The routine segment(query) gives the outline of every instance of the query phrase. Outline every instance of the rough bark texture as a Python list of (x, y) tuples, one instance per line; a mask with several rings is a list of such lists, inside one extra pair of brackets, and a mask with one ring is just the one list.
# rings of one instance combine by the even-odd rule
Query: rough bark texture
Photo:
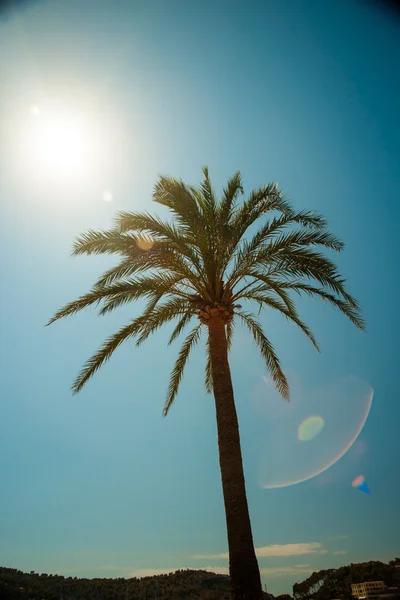
[(225, 329), (226, 320), (220, 315), (215, 315), (207, 320), (209, 332), (209, 337), (218, 434), (219, 456), (227, 526), (229, 553), (229, 563), (232, 591), (232, 600), (261, 600), (263, 596), (258, 564), (255, 553), (246, 494), (238, 423), (228, 358), (227, 343)]

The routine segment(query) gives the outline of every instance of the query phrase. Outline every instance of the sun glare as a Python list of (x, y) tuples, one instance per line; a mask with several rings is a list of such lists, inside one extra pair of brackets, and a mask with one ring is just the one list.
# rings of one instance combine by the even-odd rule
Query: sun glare
[(31, 96), (31, 102), (25, 103), (16, 98), (15, 107), (11, 107), (6, 119), (5, 138), (8, 148), (9, 171), (21, 187), (28, 192), (32, 191), (80, 200), (83, 194), (88, 198), (96, 196), (100, 202), (111, 203), (114, 199), (114, 192), (109, 189), (116, 169), (120, 168), (124, 142), (123, 133), (117, 114), (103, 109), (101, 102), (87, 94), (76, 98), (73, 94), (60, 96), (52, 95), (51, 90), (41, 90)]
[[(98, 185), (99, 198), (105, 186), (108, 173), (113, 164), (112, 145), (112, 137), (102, 115), (89, 105), (81, 105), (77, 103), (50, 99), (43, 102), (26, 106), (25, 114), (15, 113), (12, 118), (15, 125), (10, 131), (10, 139), (13, 149), (10, 154), (13, 158), (12, 169), (24, 185), (39, 185), (40, 189), (59, 193), (63, 190), (69, 192), (77, 189), (84, 190)], [(111, 202), (112, 194), (106, 190), (104, 201)]]
[(43, 112), (36, 106), (31, 106), (30, 112), (34, 120), (29, 132), (27, 148), (32, 166), (52, 178), (74, 177), (85, 171), (90, 166), (91, 152), (91, 140), (89, 131), (82, 120), (67, 114), (59, 113), (47, 114)]

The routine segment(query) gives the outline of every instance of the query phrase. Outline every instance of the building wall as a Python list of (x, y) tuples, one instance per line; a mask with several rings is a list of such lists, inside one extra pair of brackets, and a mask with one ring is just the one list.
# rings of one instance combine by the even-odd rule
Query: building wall
[(383, 581), (375, 581), (371, 582), (361, 582), (363, 583), (352, 584), (352, 595), (359, 599), (364, 598), (367, 600), (372, 599), (370, 600), (376, 599), (385, 591), (386, 587)]

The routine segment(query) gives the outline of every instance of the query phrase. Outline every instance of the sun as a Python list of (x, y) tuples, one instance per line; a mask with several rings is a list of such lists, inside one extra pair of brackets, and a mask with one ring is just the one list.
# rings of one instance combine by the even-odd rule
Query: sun
[(103, 109), (103, 105), (100, 100), (84, 93), (78, 95), (71, 92), (56, 96), (49, 90), (30, 91), (30, 98), (16, 98), (15, 104), (8, 113), (3, 142), (7, 144), (7, 158), (10, 172), (20, 188), (28, 193), (43, 194), (41, 198), (65, 198), (80, 201), (84, 198), (96, 198), (107, 203), (113, 202), (115, 197), (111, 189), (115, 173), (120, 168), (125, 140), (118, 113)]
[(82, 117), (63, 111), (42, 111), (37, 105), (30, 106), (31, 123), (27, 132), (25, 150), (30, 165), (36, 175), (57, 181), (75, 179), (88, 172), (92, 165), (94, 149), (94, 141), (87, 123)]

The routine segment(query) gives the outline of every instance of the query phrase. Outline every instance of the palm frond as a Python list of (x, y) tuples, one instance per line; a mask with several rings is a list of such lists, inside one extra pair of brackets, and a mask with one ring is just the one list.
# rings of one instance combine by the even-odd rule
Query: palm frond
[(277, 310), (282, 314), (290, 321), (297, 325), (311, 342), (318, 351), (320, 351), (319, 347), (313, 334), (309, 328), (300, 318), (293, 302), (291, 301), (287, 302), (283, 302), (272, 297), (270, 293), (263, 293), (249, 290), (240, 297), (246, 299), (255, 300), (261, 305)]
[(303, 292), (310, 296), (315, 296), (320, 297), (323, 301), (327, 301), (341, 312), (348, 317), (350, 321), (360, 329), (364, 331), (366, 328), (365, 322), (360, 313), (360, 310), (357, 302), (353, 298), (351, 302), (345, 301), (337, 297), (323, 289), (299, 281), (283, 282), (281, 286), (293, 290), (300, 294)]
[(218, 218), (221, 226), (227, 225), (230, 221), (234, 213), (236, 207), (235, 203), (238, 196), (244, 193), (240, 172), (238, 170), (228, 181), (227, 186), (223, 190), (222, 198), (219, 204), (218, 211)]
[[(297, 245), (320, 244), (338, 251), (342, 250), (344, 246), (343, 242), (331, 233), (323, 230), (326, 223), (322, 216), (311, 211), (302, 211), (298, 212), (290, 211), (265, 223), (251, 239), (248, 243), (247, 250), (252, 253), (262, 244), (269, 241), (276, 244), (276, 249), (292, 245)], [(286, 233), (287, 239), (283, 231), (286, 227), (293, 224), (296, 225), (301, 225), (306, 229), (292, 231)], [(271, 237), (281, 233), (281, 237), (277, 239)]]
[(171, 374), (167, 396), (164, 406), (163, 412), (163, 416), (166, 416), (177, 394), (187, 360), (191, 349), (198, 341), (200, 332), (201, 324), (199, 324), (189, 333), (182, 346)]
[(339, 251), (343, 248), (342, 242), (335, 236), (329, 232), (312, 229), (303, 229), (303, 230), (287, 232), (265, 244), (261, 244), (261, 239), (257, 233), (250, 242), (244, 241), (241, 248), (237, 253), (234, 265), (231, 273), (229, 279), (232, 285), (246, 273), (250, 269), (261, 265), (266, 266), (275, 261), (279, 261), (293, 257), (295, 260), (301, 256), (308, 257), (310, 264), (317, 259), (320, 265), (323, 263), (325, 271), (329, 267), (331, 274), (335, 272), (336, 268), (333, 262), (323, 255), (314, 252), (309, 249), (310, 246), (321, 246)]
[[(178, 290), (173, 287), (182, 280), (182, 276), (159, 273), (149, 277), (144, 276), (132, 282), (132, 287), (127, 290), (123, 290), (119, 293), (114, 294), (104, 305), (98, 313), (102, 316), (111, 312), (117, 308), (133, 301), (141, 297), (150, 297), (156, 296), (158, 302), (165, 294), (170, 294), (174, 292), (185, 297), (184, 293), (180, 294)], [(117, 283), (112, 286), (117, 288)]]
[[(196, 254), (186, 247), (184, 241), (180, 238), (180, 243), (173, 244), (164, 239), (155, 241), (152, 247), (146, 250), (140, 248), (140, 243), (143, 236), (141, 231), (139, 234), (123, 233), (113, 230), (109, 232), (97, 232), (89, 230), (75, 241), (73, 254), (119, 254), (125, 257), (120, 265), (109, 270), (96, 282), (95, 287), (100, 287), (124, 276), (154, 268), (162, 268), (173, 273), (180, 272), (193, 282), (199, 280), (199, 269), (201, 274), (201, 266)], [(194, 271), (190, 266), (194, 266)]]
[(328, 223), (325, 217), (321, 214), (314, 211), (307, 210), (297, 211), (291, 210), (287, 215), (290, 221), (294, 223), (299, 224), (305, 227), (319, 230), (323, 230), (327, 227)]
[(153, 200), (159, 204), (166, 206), (174, 213), (179, 223), (189, 230), (193, 227), (195, 232), (201, 221), (201, 213), (196, 198), (192, 193), (190, 186), (186, 186), (183, 182), (169, 176), (161, 176), (154, 188), (153, 195)]
[(316, 229), (300, 229), (282, 233), (278, 238), (274, 239), (265, 246), (265, 250), (272, 254), (282, 251), (280, 250), (290, 251), (294, 251), (301, 247), (314, 246), (320, 246), (339, 252), (344, 248), (343, 242), (336, 236), (329, 231)]
[(117, 265), (104, 272), (102, 276), (96, 281), (93, 287), (96, 288), (101, 288), (115, 282), (115, 281), (129, 277), (136, 273), (142, 271), (141, 267), (130, 259), (124, 259)]
[(121, 262), (104, 273), (95, 283), (94, 287), (102, 287), (117, 280), (136, 274), (142, 273), (148, 270), (156, 269), (170, 275), (179, 273), (193, 279), (197, 277), (188, 264), (179, 252), (164, 247), (163, 243), (157, 243), (157, 245), (147, 251), (132, 248), (125, 253), (125, 257)]
[(199, 281), (204, 280), (204, 268), (202, 262), (202, 251), (207, 245), (204, 231), (201, 225), (201, 215), (199, 215), (196, 224), (197, 229), (196, 234), (171, 223), (166, 223), (156, 216), (147, 213), (119, 212), (116, 218), (116, 226), (121, 232), (134, 231), (145, 232), (154, 237), (155, 242), (153, 247), (147, 253), (149, 262), (155, 257), (157, 262), (166, 268), (170, 268), (171, 263), (179, 263), (180, 267), (193, 272), (193, 268)]
[(324, 255), (309, 248), (298, 248), (295, 250), (282, 248), (278, 253), (272, 253), (267, 249), (262, 249), (247, 259), (245, 257), (242, 263), (237, 266), (236, 272), (231, 274), (228, 280), (229, 285), (233, 287), (240, 278), (251, 276), (254, 270), (266, 269), (265, 274), (269, 277), (273, 276), (282, 277), (292, 276), (314, 278), (320, 283), (332, 288), (337, 293), (341, 293), (339, 287), (343, 288), (343, 281), (338, 276), (338, 271), (336, 265), (328, 258)]
[(137, 236), (126, 234), (125, 235), (114, 229), (107, 231), (99, 231), (89, 230), (77, 237), (73, 245), (72, 255), (74, 256), (86, 254), (89, 255), (94, 254), (98, 255), (103, 254), (120, 254), (122, 255), (128, 251), (132, 246), (136, 245), (138, 240)]
[[(103, 316), (110, 313), (116, 309), (127, 304), (131, 303), (137, 299), (135, 292), (130, 293), (124, 293), (118, 294), (109, 299), (99, 311), (98, 315)], [(148, 294), (142, 293), (143, 297)]]
[(274, 182), (252, 192), (247, 200), (235, 211), (225, 229), (225, 237), (226, 243), (221, 254), (221, 276), (222, 278), (231, 262), (235, 257), (237, 248), (246, 232), (249, 227), (259, 218), (271, 211), (277, 211), (285, 215), (293, 211), (289, 202), (285, 198)]
[(207, 335), (205, 348), (206, 354), (205, 378), (205, 389), (207, 394), (211, 394), (213, 391), (212, 369), (211, 356), (208, 329), (207, 330)]
[(157, 241), (165, 241), (178, 246), (185, 244), (185, 231), (182, 231), (172, 223), (165, 223), (160, 217), (151, 214), (147, 212), (119, 211), (115, 219), (116, 230), (122, 233), (131, 232), (144, 232), (149, 234)]
[(87, 360), (83, 368), (78, 376), (73, 383), (72, 388), (74, 394), (78, 393), (86, 383), (104, 363), (108, 360), (119, 345), (126, 340), (136, 335), (140, 329), (143, 323), (141, 317), (138, 317), (107, 339), (100, 348), (91, 358)]
[[(295, 311), (295, 303), (286, 290), (279, 282), (260, 273), (255, 272), (251, 276), (255, 278), (240, 290), (233, 295), (232, 300), (233, 302), (241, 298), (247, 298), (247, 292), (256, 293), (265, 293), (269, 294), (274, 293), (283, 301), (289, 311)], [(252, 287), (254, 285), (257, 287)]]
[(150, 311), (146, 311), (146, 315), (147, 317), (146, 322), (143, 326), (139, 337), (136, 342), (136, 346), (140, 345), (153, 333), (163, 325), (177, 316), (185, 314), (190, 308), (190, 304), (179, 298), (172, 298), (172, 299), (154, 308)]
[(282, 250), (279, 257), (273, 259), (267, 273), (269, 275), (277, 274), (281, 277), (291, 276), (300, 277), (306, 277), (315, 280), (320, 284), (329, 288), (336, 293), (340, 295), (355, 308), (358, 308), (358, 303), (347, 291), (345, 285), (345, 280), (340, 276), (335, 264), (322, 254), (309, 249), (299, 249), (295, 252), (286, 253)]
[(200, 186), (201, 195), (200, 199), (203, 213), (207, 218), (208, 221), (215, 221), (216, 214), (217, 210), (217, 204), (214, 191), (210, 180), (209, 175), (208, 167), (204, 166), (202, 170), (203, 172), (204, 178)]
[(188, 311), (180, 318), (169, 339), (168, 344), (169, 345), (178, 337), (185, 327), (190, 321), (193, 317), (195, 313)]
[(107, 298), (113, 299), (117, 296), (124, 295), (130, 300), (134, 300), (138, 299), (146, 294), (146, 289), (142, 281), (128, 280), (121, 282), (117, 282), (113, 284), (99, 288), (94, 289), (90, 292), (67, 304), (56, 312), (54, 316), (47, 322), (46, 327), (59, 319), (76, 313), (88, 307), (93, 305), (97, 306), (101, 301)]
[(208, 289), (211, 296), (219, 293), (219, 264), (220, 258), (218, 249), (220, 241), (217, 229), (217, 212), (218, 208), (214, 192), (211, 183), (207, 167), (203, 167), (203, 172), (204, 178), (199, 188), (190, 187), (190, 192), (195, 199), (200, 210), (200, 217), (196, 225), (195, 234), (196, 244), (200, 251), (202, 260), (203, 269), (209, 284)]
[(246, 231), (255, 221), (263, 215), (271, 211), (277, 211), (284, 214), (292, 212), (292, 207), (288, 200), (284, 198), (276, 183), (271, 183), (253, 191), (252, 191), (249, 197), (237, 211), (231, 223), (233, 235), (233, 246), (235, 247)]
[(262, 356), (269, 372), (277, 389), (285, 399), (289, 399), (289, 386), (285, 375), (281, 367), (279, 360), (271, 343), (265, 335), (260, 324), (250, 312), (238, 311), (236, 314), (241, 318), (252, 334), (255, 341), (259, 347)]
[[(168, 207), (174, 213), (174, 217), (180, 228), (180, 232), (185, 234), (187, 243), (190, 244), (191, 249), (196, 255), (196, 260), (199, 261), (198, 251), (202, 260), (206, 257), (209, 245), (206, 226), (207, 222), (202, 211), (202, 197), (201, 192), (192, 186), (186, 186), (183, 182), (170, 177), (161, 176), (154, 189), (153, 198), (154, 201)], [(203, 272), (200, 267), (199, 272)]]
[(158, 290), (149, 294), (147, 303), (146, 304), (143, 312), (143, 316), (145, 319), (149, 315), (150, 315), (164, 295), (163, 291)]
[(284, 304), (289, 312), (295, 313), (296, 311), (295, 303), (286, 290), (281, 288), (278, 286), (274, 286), (269, 290), (272, 292), (277, 295)]

